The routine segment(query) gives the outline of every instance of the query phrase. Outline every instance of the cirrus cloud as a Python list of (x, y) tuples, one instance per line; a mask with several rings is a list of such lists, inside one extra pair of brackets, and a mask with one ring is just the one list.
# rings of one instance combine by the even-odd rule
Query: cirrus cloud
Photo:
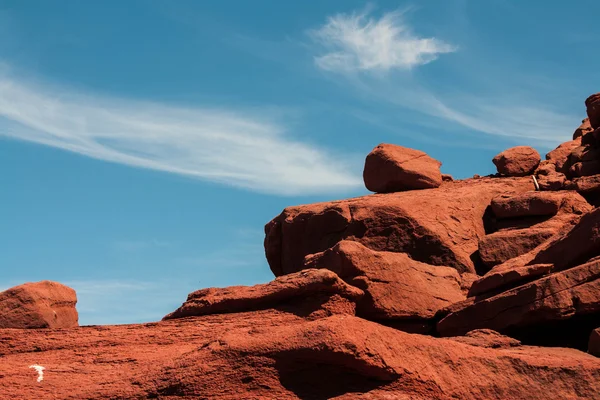
[(360, 179), (349, 172), (349, 162), (344, 155), (334, 155), (320, 147), (290, 138), (281, 123), (271, 116), (268, 109), (248, 112), (234, 109), (203, 107), (181, 107), (140, 101), (99, 96), (92, 93), (78, 93), (56, 86), (36, 85), (14, 78), (7, 74), (0, 74), (0, 136), (46, 145), (106, 161), (178, 174), (266, 193), (286, 195), (329, 193), (351, 190), (360, 186)]
[(397, 11), (385, 13), (380, 19), (372, 18), (366, 11), (361, 13), (339, 14), (328, 18), (327, 23), (318, 29), (310, 32), (311, 37), (326, 49), (326, 53), (315, 57), (315, 64), (322, 69), (337, 72), (370, 71), (387, 71), (393, 69), (409, 70), (415, 67), (434, 61), (441, 54), (455, 52), (457, 47), (435, 38), (423, 38), (416, 35), (403, 19), (403, 14)]

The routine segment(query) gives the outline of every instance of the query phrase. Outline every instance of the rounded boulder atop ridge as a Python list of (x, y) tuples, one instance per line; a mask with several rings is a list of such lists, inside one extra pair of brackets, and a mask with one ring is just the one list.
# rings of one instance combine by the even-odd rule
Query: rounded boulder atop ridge
[(369, 153), (366, 159), (363, 175), (365, 185), (368, 190), (378, 193), (387, 193), (419, 189), (438, 188), (442, 183), (442, 175), (440, 170), (441, 162), (430, 157), (425, 153), (421, 151), (391, 144), (380, 144)]
[(523, 176), (531, 174), (538, 166), (540, 164), (541, 158), (539, 154), (534, 148), (527, 146), (517, 146), (508, 149), (495, 156), (492, 161), (496, 166), (499, 173), (506, 176)]

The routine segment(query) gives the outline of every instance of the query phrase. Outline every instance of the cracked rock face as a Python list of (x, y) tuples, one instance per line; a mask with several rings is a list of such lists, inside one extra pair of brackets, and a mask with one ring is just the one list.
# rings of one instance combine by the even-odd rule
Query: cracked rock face
[(366, 158), (363, 177), (367, 189), (377, 193), (387, 193), (419, 189), (438, 188), (442, 183), (442, 175), (440, 171), (441, 162), (430, 157), (424, 152), (417, 150), (390, 144), (379, 144)]
[(277, 276), (299, 271), (304, 268), (304, 258), (308, 255), (325, 251), (344, 239), (359, 242), (372, 250), (405, 253), (415, 260), (433, 265), (452, 267), (461, 273), (475, 271), (474, 256), (477, 252), (479, 240), (485, 235), (484, 216), (492, 199), (501, 194), (515, 194), (534, 190), (532, 179), (525, 177), (500, 179), (488, 178), (472, 179), (447, 183), (436, 189), (372, 195), (352, 199), (291, 207), (286, 208), (281, 214), (266, 225), (265, 249), (267, 259), (273, 273)]
[(473, 298), (451, 306), (451, 312), (438, 323), (437, 330), (443, 336), (452, 336), (464, 334), (470, 330), (484, 328), (502, 331), (508, 328), (522, 327), (555, 320), (566, 320), (576, 315), (600, 313), (600, 261), (593, 261), (577, 267), (555, 273), (493, 296), (474, 302)]
[(56, 282), (48, 281), (43, 281), (32, 283), (28, 283), (14, 287), (0, 293), (0, 328), (69, 328), (78, 326), (78, 314), (76, 309), (77, 297), (75, 291), (69, 287)]
[(382, 252), (373, 251), (357, 242), (351, 241), (342, 241), (324, 252), (308, 256), (305, 264), (307, 268), (328, 268), (340, 275), (348, 283), (364, 290), (365, 295), (358, 304), (357, 315), (373, 320), (381, 320), (411, 327), (413, 331), (418, 328), (427, 330), (437, 311), (451, 304), (466, 299), (461, 289), (461, 277), (455, 269), (447, 267), (429, 265), (413, 260), (404, 253)]
[(316, 318), (337, 313), (355, 314), (355, 302), (364, 295), (363, 291), (347, 284), (334, 273), (325, 269), (308, 269), (300, 272), (279, 277), (269, 283), (250, 286), (235, 286), (224, 288), (211, 288), (199, 290), (188, 295), (187, 301), (175, 311), (164, 317), (164, 320), (186, 317), (260, 310), (274, 308), (283, 309)]

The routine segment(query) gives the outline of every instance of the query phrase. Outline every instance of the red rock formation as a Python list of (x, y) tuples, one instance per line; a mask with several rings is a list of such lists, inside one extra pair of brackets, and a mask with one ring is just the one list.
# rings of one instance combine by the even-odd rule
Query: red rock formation
[(511, 195), (502, 195), (493, 199), (490, 207), (497, 220), (498, 231), (487, 235), (479, 241), (479, 254), (483, 263), (490, 268), (526, 253), (532, 250), (559, 232), (563, 226), (574, 223), (583, 214), (593, 209), (583, 197), (576, 193), (570, 192), (528, 192), (523, 194)]
[(437, 330), (443, 336), (452, 336), (464, 334), (471, 330), (484, 328), (496, 330), (501, 332), (511, 328), (519, 328), (552, 321), (563, 320), (587, 314), (600, 314), (600, 261), (594, 261), (574, 268), (558, 272), (491, 297), (478, 300), (471, 298), (463, 302), (452, 305), (449, 309), (450, 313), (438, 323)]
[(587, 109), (587, 113), (591, 127), (594, 129), (600, 128), (600, 93), (597, 93), (590, 96), (586, 99), (585, 104)]
[(539, 164), (541, 159), (539, 153), (531, 147), (527, 146), (517, 146), (504, 151), (493, 158), (493, 162), (496, 166), (499, 173), (506, 176), (524, 176), (533, 173)]
[(379, 144), (366, 158), (363, 176), (366, 188), (371, 191), (379, 193), (387, 193), (418, 189), (438, 188), (442, 182), (442, 175), (440, 171), (441, 162), (437, 161), (421, 151), (390, 144)]
[(191, 293), (181, 307), (164, 317), (164, 320), (184, 317), (258, 310), (273, 308), (281, 308), (312, 317), (342, 313), (354, 314), (356, 301), (364, 295), (363, 291), (345, 283), (333, 272), (323, 269), (308, 269), (300, 272), (279, 277), (270, 283), (251, 286), (236, 286), (225, 288), (212, 288), (204, 289)]
[[(442, 339), (406, 333), (355, 317), (338, 315), (310, 322), (291, 314), (271, 310), (178, 319), (153, 324), (88, 327), (69, 330), (37, 331), (0, 330), (0, 379), (3, 399), (131, 399), (138, 398), (185, 399), (208, 398), (230, 399), (263, 398), (297, 399), (301, 398), (450, 399), (593, 399), (600, 391), (600, 359), (576, 350), (522, 346), (515, 341), (491, 332), (474, 332), (463, 338)], [(36, 372), (28, 368), (32, 363), (45, 367), (44, 380), (38, 384)]]
[(589, 118), (584, 118), (586, 119), (582, 120), (582, 124), (576, 129), (573, 135), (573, 139), (576, 139), (587, 134), (595, 129), (591, 127), (591, 126)]
[(78, 326), (78, 314), (76, 308), (77, 298), (74, 290), (57, 282), (43, 281), (35, 283), (28, 283), (14, 287), (0, 293), (0, 328), (68, 328)]
[(281, 214), (266, 225), (265, 251), (271, 270), (277, 276), (302, 270), (305, 256), (327, 250), (343, 239), (357, 241), (374, 250), (406, 253), (415, 260), (434, 265), (453, 267), (460, 272), (476, 272), (473, 258), (477, 253), (479, 239), (485, 236), (484, 215), (492, 199), (503, 193), (512, 194), (534, 190), (531, 178), (481, 178), (476, 180), (457, 181), (443, 185), (437, 189), (387, 194), (372, 195), (353, 199), (286, 208)]
[(359, 303), (357, 314), (370, 320), (379, 320), (388, 324), (394, 322), (397, 327), (401, 325), (407, 330), (429, 331), (432, 319), (439, 310), (454, 303), (466, 299), (461, 289), (461, 277), (454, 268), (428, 265), (411, 259), (404, 253), (382, 252), (373, 251), (355, 241), (342, 241), (324, 252), (308, 256), (305, 264), (307, 268), (327, 268), (334, 271), (351, 285), (361, 288), (367, 294)]
[[(500, 175), (459, 181), (441, 177), (439, 162), (418, 151), (391, 145), (379, 145), (366, 159), (364, 177), (368, 189), (386, 193), (345, 200), (287, 208), (266, 226), (265, 252), (276, 279), (268, 284), (204, 289), (191, 293), (181, 307), (156, 324), (36, 330), (1, 329), (5, 327), (56, 327), (77, 325), (74, 291), (50, 282), (24, 285), (0, 294), (0, 398), (14, 399), (125, 399), (142, 398), (179, 399), (214, 398), (459, 399), (557, 399), (598, 398), (600, 383), (600, 349), (600, 208), (593, 209), (594, 195), (600, 193), (600, 129), (592, 130), (598, 119), (598, 95), (587, 102), (591, 126), (584, 124), (575, 132), (576, 139), (557, 147), (542, 164), (533, 148), (512, 148), (494, 158)], [(30, 366), (45, 368), (42, 382)], [(535, 170), (535, 178), (506, 176), (531, 174)], [(430, 333), (441, 338), (406, 332)]]
[(597, 357), (600, 357), (600, 327), (594, 330), (593, 330), (590, 336), (588, 344), (588, 352), (593, 355)]

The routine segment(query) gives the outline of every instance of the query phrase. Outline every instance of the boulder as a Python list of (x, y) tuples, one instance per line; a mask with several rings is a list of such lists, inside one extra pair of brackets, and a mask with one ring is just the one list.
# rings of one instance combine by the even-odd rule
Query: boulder
[(595, 129), (600, 128), (600, 93), (596, 93), (588, 97), (585, 102), (586, 108), (587, 113), (591, 127)]
[(76, 308), (77, 298), (74, 290), (57, 282), (47, 281), (41, 281), (34, 283), (27, 283), (9, 289), (0, 293), (0, 328), (69, 328), (78, 326), (78, 314)]
[(554, 164), (557, 172), (566, 173), (570, 167), (569, 160), (571, 154), (574, 150), (582, 145), (582, 141), (580, 137), (571, 141), (560, 144), (556, 149), (546, 154), (546, 159)]
[(452, 336), (461, 335), (475, 329), (492, 329), (500, 332), (515, 331), (515, 328), (527, 328), (533, 325), (570, 319), (576, 316), (589, 315), (597, 315), (600, 319), (600, 261), (593, 261), (577, 267), (555, 273), (490, 297), (480, 299), (472, 298), (453, 305), (448, 309), (449, 313), (437, 323), (437, 332), (443, 336)]
[(493, 162), (496, 166), (499, 173), (506, 176), (523, 176), (532, 174), (540, 163), (541, 159), (539, 153), (534, 148), (527, 146), (518, 146), (516, 147), (510, 148), (497, 155), (493, 158)]
[(181, 307), (164, 317), (163, 320), (203, 315), (240, 312), (274, 308), (290, 309), (297, 312), (314, 317), (333, 314), (338, 312), (354, 314), (355, 302), (363, 296), (363, 291), (347, 284), (334, 273), (325, 269), (308, 269), (297, 273), (279, 277), (270, 283), (251, 286), (235, 286), (224, 288), (211, 288), (199, 290), (191, 293)]
[(589, 118), (584, 118), (586, 119), (582, 120), (582, 124), (576, 129), (573, 135), (573, 139), (576, 139), (594, 130), (591, 126)]
[(363, 176), (366, 188), (371, 191), (381, 193), (399, 192), (408, 190), (436, 188), (442, 184), (442, 175), (440, 171), (441, 162), (437, 161), (421, 151), (390, 144), (380, 144), (371, 151), (366, 158)]
[(398, 328), (402, 329), (401, 322), (406, 321), (411, 322), (410, 327), (416, 326), (415, 322), (420, 322), (422, 326), (426, 326), (439, 310), (451, 304), (466, 299), (461, 289), (461, 277), (455, 269), (447, 267), (429, 265), (413, 260), (404, 253), (374, 251), (357, 242), (344, 240), (324, 252), (307, 256), (305, 262), (306, 268), (329, 268), (351, 285), (361, 288), (366, 294), (358, 304), (357, 315), (370, 320), (394, 320)]
[(593, 355), (597, 357), (600, 357), (600, 327), (596, 329), (591, 332), (588, 345), (588, 352)]
[(448, 183), (437, 189), (373, 195), (345, 200), (286, 208), (281, 214), (266, 225), (265, 251), (271, 269), (276, 276), (296, 272), (304, 268), (304, 257), (327, 250), (343, 239), (357, 241), (374, 250), (406, 253), (414, 260), (433, 265), (453, 267), (460, 272), (475, 272), (474, 258), (478, 250), (478, 240), (485, 235), (484, 216), (492, 198), (504, 193), (519, 193), (533, 190), (533, 184), (530, 178), (480, 178)]

